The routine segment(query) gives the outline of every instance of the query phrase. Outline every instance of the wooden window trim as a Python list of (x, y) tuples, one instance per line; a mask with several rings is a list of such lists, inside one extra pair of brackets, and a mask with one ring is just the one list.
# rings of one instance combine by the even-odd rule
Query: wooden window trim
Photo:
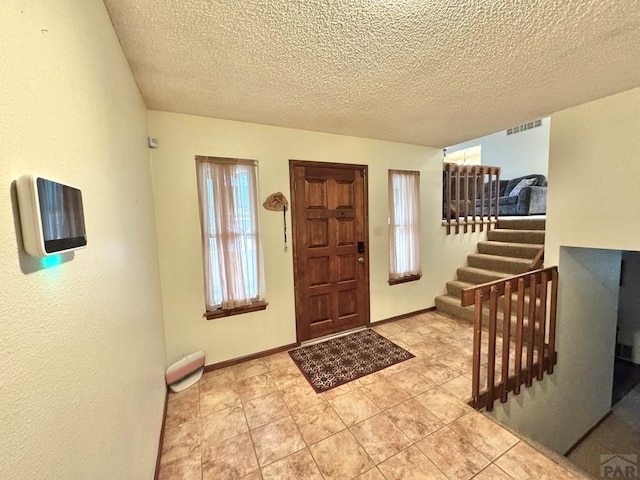
[(261, 302), (254, 304), (248, 306), (238, 307), (230, 309), (221, 309), (206, 311), (202, 316), (208, 320), (211, 320), (224, 317), (249, 313), (257, 311), (265, 310), (269, 304), (266, 302)]
[(389, 279), (388, 282), (389, 285), (395, 285), (420, 280), (420, 279), (422, 275), (419, 274), (415, 275), (407, 276), (395, 279)]
[(196, 162), (215, 163), (222, 164), (239, 165), (258, 166), (258, 161), (251, 159), (241, 159), (220, 157), (216, 157), (204, 156), (196, 155)]
[(392, 169), (388, 169), (389, 173), (396, 174), (409, 175), (413, 176), (420, 177), (420, 171), (416, 170), (410, 170)]

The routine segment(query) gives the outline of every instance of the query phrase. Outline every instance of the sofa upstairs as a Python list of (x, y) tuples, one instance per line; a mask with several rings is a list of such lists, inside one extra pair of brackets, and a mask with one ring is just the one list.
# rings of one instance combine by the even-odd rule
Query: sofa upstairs
[(508, 180), (500, 180), (500, 168), (481, 165), (463, 165), (447, 162), (443, 162), (443, 201), (442, 219), (449, 235), (455, 228), (455, 233), (471, 231), (475, 232), (477, 226), (482, 231), (486, 225), (489, 230), (500, 216), (515, 216), (546, 215), (547, 189), (547, 181), (545, 176), (540, 174), (532, 174)]
[[(508, 180), (500, 180), (494, 187), (491, 204), (491, 210), (494, 210), (496, 202), (495, 187), (498, 186), (498, 216), (515, 216), (542, 215), (546, 214), (547, 192), (547, 181), (545, 175), (535, 174), (528, 175)], [(475, 206), (477, 216), (484, 212), (484, 216), (489, 214), (489, 203), (485, 201), (483, 210), (481, 207), (481, 199), (477, 197)], [(488, 192), (489, 186), (485, 183), (484, 187), (485, 191), (485, 198), (488, 198)]]

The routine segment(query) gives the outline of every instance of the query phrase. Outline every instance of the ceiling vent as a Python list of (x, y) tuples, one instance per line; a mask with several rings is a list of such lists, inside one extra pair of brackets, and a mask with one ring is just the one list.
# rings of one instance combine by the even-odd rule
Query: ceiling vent
[(507, 135), (510, 135), (526, 131), (524, 130), (529, 130), (533, 128), (540, 127), (542, 123), (542, 120), (536, 120), (531, 122), (530, 122), (516, 126), (507, 130)]

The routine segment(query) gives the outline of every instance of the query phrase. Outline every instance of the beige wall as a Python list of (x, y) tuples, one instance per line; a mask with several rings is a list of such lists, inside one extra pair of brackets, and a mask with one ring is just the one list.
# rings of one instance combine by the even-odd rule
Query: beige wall
[(500, 179), (506, 180), (534, 173), (547, 176), (548, 172), (550, 125), (550, 118), (546, 117), (541, 120), (541, 126), (508, 136), (505, 130), (481, 137), (448, 147), (447, 152), (449, 154), (478, 145), (481, 145), (481, 159), (483, 165), (497, 166), (501, 167)]
[(615, 335), (618, 305), (621, 250), (640, 250), (640, 225), (635, 218), (640, 206), (638, 191), (640, 164), (636, 159), (640, 146), (640, 89), (635, 89), (559, 112), (551, 116), (549, 180), (545, 258), (545, 265), (558, 265), (560, 274), (557, 349), (559, 353), (558, 366), (555, 374), (497, 410), (498, 417), (560, 453), (566, 451), (610, 409)]
[[(2, 364), (0, 388), (0, 479), (151, 479), (153, 475), (165, 393), (163, 374), (165, 358), (148, 149), (146, 145), (146, 112), (102, 1), (59, 0), (42, 2), (4, 1), (0, 18), (0, 174), (2, 197), (0, 204), (0, 360)], [(83, 193), (89, 247), (64, 256), (60, 265), (43, 268), (42, 261), (26, 256), (21, 247), (11, 183), (25, 172), (80, 186)]]
[(548, 264), (557, 264), (560, 245), (627, 250), (640, 250), (640, 224), (636, 218), (640, 205), (638, 190), (640, 183), (640, 163), (637, 159), (640, 146), (640, 89), (638, 88), (556, 113), (551, 118), (550, 157), (546, 248), (545, 257)]
[[(337, 162), (369, 165), (369, 203), (371, 302), (371, 320), (375, 321), (433, 306), (435, 296), (443, 292), (445, 282), (454, 278), (456, 268), (464, 263), (467, 249), (473, 250), (480, 234), (465, 236), (446, 236), (440, 224), (441, 200), (441, 151), (437, 149), (357, 138), (160, 112), (150, 110), (148, 117), (150, 135), (159, 138), (160, 148), (152, 151), (152, 164), (168, 361), (172, 362), (184, 354), (199, 349), (206, 350), (208, 365), (296, 342), (294, 310), (292, 251), (283, 252), (283, 215), (261, 209), (265, 258), (265, 270), (268, 307), (265, 311), (207, 321), (202, 318), (204, 306), (202, 258), (195, 172), (195, 155), (203, 155), (258, 159), (259, 163), (260, 197), (263, 201), (271, 193), (281, 191), (290, 199), (288, 159)], [(387, 191), (387, 172), (389, 168), (420, 169), (423, 217), (423, 278), (418, 282), (388, 286)], [(291, 231), (291, 219), (288, 215), (289, 239)]]

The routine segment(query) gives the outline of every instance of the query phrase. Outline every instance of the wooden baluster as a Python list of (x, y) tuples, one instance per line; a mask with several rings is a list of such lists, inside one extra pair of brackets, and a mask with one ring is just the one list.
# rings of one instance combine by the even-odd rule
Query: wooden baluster
[(496, 193), (495, 210), (495, 214), (496, 224), (497, 226), (497, 221), (499, 218), (499, 209), (500, 187), (500, 168), (496, 168)]
[(464, 213), (465, 211), (464, 220), (464, 233), (468, 233), (469, 213), (469, 175), (470, 167), (464, 167), (464, 198), (465, 196), (464, 205)]
[(544, 256), (544, 246), (542, 246), (538, 251), (535, 257), (534, 257), (529, 265), (529, 270), (534, 270), (542, 268), (543, 264)]
[(474, 328), (473, 347), (472, 393), (472, 397), (474, 405), (478, 406), (479, 399), (480, 379), (481, 338), (482, 326), (482, 292), (476, 289), (475, 294)]
[(452, 195), (451, 186), (452, 180), (450, 164), (448, 163), (444, 163), (445, 179), (444, 185), (445, 191), (445, 204), (444, 211), (446, 220), (447, 228), (447, 235), (451, 234), (451, 225), (452, 203)]
[(493, 179), (494, 171), (491, 167), (488, 171), (489, 172), (488, 185), (488, 224), (487, 229), (490, 230), (492, 225), (491, 221), (493, 217), (494, 213), (492, 205), (493, 193)]
[[(443, 167), (443, 217), (446, 227), (447, 235), (451, 234), (454, 227), (457, 235), (463, 229), (463, 233), (468, 233), (470, 224), (472, 233), (476, 231), (476, 225), (480, 224), (480, 231), (484, 231), (485, 223), (489, 230), (498, 218), (498, 204), (497, 189), (499, 189), (499, 167), (473, 166), (467, 166), (444, 162)], [(479, 203), (479, 210), (476, 214), (476, 199)], [(484, 187), (485, 179), (487, 184), (487, 194)], [(491, 205), (494, 201), (496, 205)]]
[(547, 371), (548, 374), (552, 374), (554, 370), (555, 344), (556, 330), (557, 303), (558, 291), (558, 272), (557, 267), (552, 268), (551, 290), (551, 297), (549, 321), (549, 344), (548, 348), (549, 352), (549, 363)]
[(502, 388), (501, 403), (506, 403), (508, 393), (507, 386), (509, 375), (510, 344), (511, 314), (512, 292), (512, 287), (511, 282), (506, 282), (505, 287), (503, 310), (504, 317), (503, 322), (503, 335), (502, 358), (502, 367), (501, 376)]
[[(461, 306), (474, 305), (473, 369), (472, 374), (472, 391), (473, 403), (476, 408), (484, 407), (489, 411), (493, 410), (495, 400), (499, 398), (502, 403), (506, 402), (510, 391), (518, 395), (523, 384), (530, 388), (535, 380), (543, 381), (545, 369), (549, 374), (553, 373), (554, 362), (557, 357), (555, 350), (558, 284), (558, 274), (557, 267), (522, 274), (508, 279), (488, 283), (463, 290), (461, 297)], [(480, 379), (482, 356), (482, 328), (484, 320), (482, 306), (483, 300), (489, 300), (486, 378), (486, 391), (481, 393)], [(503, 298), (502, 351), (501, 358), (500, 381), (496, 380), (497, 327), (498, 305), (501, 295)], [(510, 365), (512, 336), (515, 336), (514, 369)], [(512, 333), (511, 320), (515, 308), (515, 334)], [(529, 298), (529, 307), (525, 307), (527, 291)], [(514, 292), (516, 296), (516, 306), (512, 306)], [(549, 339), (548, 343), (544, 342), (548, 333)], [(547, 312), (549, 312), (549, 322), (547, 326)], [(540, 303), (535, 302), (538, 296)]]
[(476, 219), (476, 199), (478, 195), (477, 189), (479, 176), (478, 172), (478, 168), (474, 166), (472, 169), (473, 175), (473, 186), (472, 191), (473, 189), (472, 202), (472, 232), (475, 233), (477, 220)]
[(545, 356), (545, 332), (547, 305), (547, 295), (548, 279), (547, 272), (543, 270), (541, 273), (540, 292), (540, 309), (538, 313), (539, 319), (540, 330), (538, 333), (538, 358), (540, 365), (537, 374), (537, 380), (542, 381), (544, 372), (543, 369), (543, 364)]
[(515, 371), (515, 383), (514, 392), (517, 396), (520, 392), (522, 360), (523, 346), (523, 330), (524, 308), (524, 282), (523, 278), (518, 279), (517, 304), (516, 333)]
[(461, 181), (461, 173), (460, 168), (457, 164), (455, 167), (456, 191), (456, 205), (455, 209), (456, 221), (456, 234), (459, 234), (460, 230), (460, 203), (461, 197), (460, 193)]
[(534, 361), (534, 356), (536, 324), (536, 274), (529, 275), (529, 310), (527, 332), (527, 371), (526, 386), (531, 388), (532, 382), (532, 376)]
[(484, 167), (480, 167), (480, 173), (482, 177), (481, 199), (480, 206), (481, 204), (480, 211), (480, 232), (484, 231), (485, 205), (485, 192), (484, 185), (485, 169)]
[(497, 325), (497, 313), (498, 293), (495, 285), (490, 288), (489, 317), (488, 351), (487, 380), (487, 411), (492, 411), (494, 402), (495, 372), (496, 336), (497, 332), (496, 323)]

